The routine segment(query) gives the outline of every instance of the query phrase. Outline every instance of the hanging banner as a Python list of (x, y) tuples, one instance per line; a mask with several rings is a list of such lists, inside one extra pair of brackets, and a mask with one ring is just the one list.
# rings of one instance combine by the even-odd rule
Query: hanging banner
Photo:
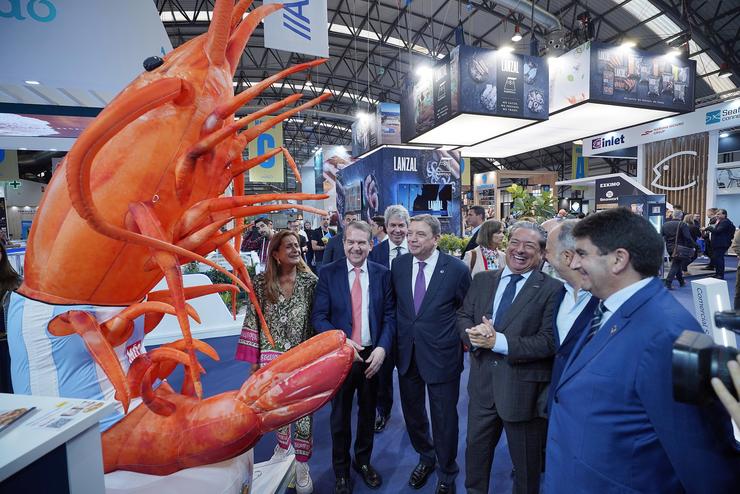
[(302, 0), (291, 2), (281, 2), (277, 0), (265, 0), (263, 4), (283, 3), (283, 9), (268, 16), (264, 21), (264, 43), (266, 48), (278, 49), (294, 53), (300, 53), (320, 57), (329, 57), (327, 7), (326, 0)]
[[(249, 178), (250, 182), (261, 182), (284, 183), (284, 163), (282, 153), (279, 153), (263, 163), (249, 171)], [(248, 148), (249, 157), (252, 158), (266, 153), (283, 145), (283, 128), (281, 122), (249, 143)], [(263, 120), (257, 120), (249, 126), (259, 125)]]
[(593, 42), (591, 47), (590, 100), (608, 103), (659, 109), (666, 109), (681, 112), (689, 112), (694, 110), (694, 100), (696, 61), (677, 57), (666, 57), (664, 53), (649, 52), (636, 49), (626, 49), (620, 46), (614, 46)]
[(589, 158), (583, 156), (583, 146), (578, 144), (572, 144), (572, 179), (577, 179), (586, 177), (588, 173), (588, 166)]

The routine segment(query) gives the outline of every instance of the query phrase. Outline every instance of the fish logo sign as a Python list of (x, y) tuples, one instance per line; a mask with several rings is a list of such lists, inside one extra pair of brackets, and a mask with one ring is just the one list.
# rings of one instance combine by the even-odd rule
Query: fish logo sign
[(716, 111), (711, 111), (706, 113), (705, 121), (705, 125), (710, 125), (718, 123), (720, 123), (721, 119), (721, 110), (714, 110)]
[[(650, 185), (656, 188), (669, 191), (675, 191), (687, 189), (696, 185), (696, 180), (686, 185), (673, 187), (669, 186), (657, 185), (662, 175), (660, 170), (663, 164), (675, 157), (685, 155), (697, 156), (698, 153), (694, 151), (682, 151), (670, 155), (660, 161), (653, 167), (654, 177)], [(667, 170), (670, 166), (666, 164), (663, 169)]]

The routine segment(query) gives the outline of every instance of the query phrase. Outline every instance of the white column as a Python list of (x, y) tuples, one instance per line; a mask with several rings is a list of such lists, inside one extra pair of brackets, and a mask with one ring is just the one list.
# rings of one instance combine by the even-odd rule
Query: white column
[(641, 144), (637, 146), (637, 158), (636, 179), (638, 183), (647, 187), (645, 180), (645, 171), (646, 167), (645, 158), (645, 144)]
[(708, 145), (707, 176), (707, 189), (706, 196), (705, 211), (711, 207), (715, 207), (717, 194), (716, 175), (718, 156), (718, 148), (719, 130), (713, 130), (708, 132), (708, 136), (709, 140)]

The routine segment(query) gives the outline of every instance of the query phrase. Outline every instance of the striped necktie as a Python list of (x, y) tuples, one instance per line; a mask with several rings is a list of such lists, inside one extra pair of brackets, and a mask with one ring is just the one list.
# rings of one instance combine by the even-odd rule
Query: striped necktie
[(600, 329), (604, 313), (608, 311), (608, 310), (603, 301), (600, 301), (599, 305), (595, 311), (590, 323), (590, 328), (585, 340), (585, 345), (595, 336), (599, 329)]

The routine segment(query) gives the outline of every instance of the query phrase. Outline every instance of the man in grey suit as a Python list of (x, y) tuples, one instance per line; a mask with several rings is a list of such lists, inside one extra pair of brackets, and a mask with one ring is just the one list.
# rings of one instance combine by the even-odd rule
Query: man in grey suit
[(466, 447), (466, 486), (468, 494), (487, 494), (494, 451), (502, 432), (506, 431), (510, 453), (515, 470), (514, 490), (517, 494), (538, 493), (545, 433), (544, 408), (555, 348), (552, 325), (555, 306), (562, 284), (538, 270), (545, 250), (546, 233), (535, 223), (519, 222), (512, 226), (506, 253), (506, 266), (501, 270), (481, 272), (475, 276), (458, 315), (457, 326), (463, 340), (470, 349), (468, 428)]

